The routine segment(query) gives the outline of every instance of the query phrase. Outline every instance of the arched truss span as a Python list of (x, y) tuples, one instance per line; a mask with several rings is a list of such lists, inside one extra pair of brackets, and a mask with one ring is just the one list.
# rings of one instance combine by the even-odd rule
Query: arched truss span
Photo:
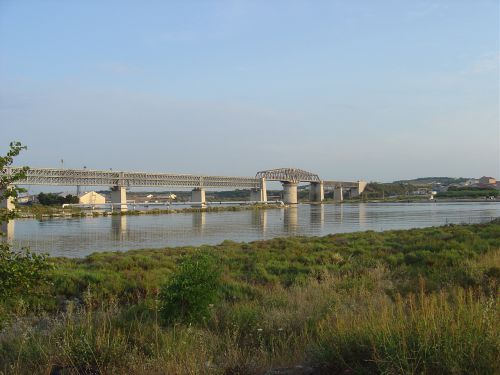
[(299, 169), (293, 168), (280, 168), (276, 169), (268, 170), (257, 172), (256, 177), (257, 179), (264, 178), (269, 181), (276, 181), (296, 183), (303, 182), (321, 182), (321, 181), (318, 175), (310, 172)]

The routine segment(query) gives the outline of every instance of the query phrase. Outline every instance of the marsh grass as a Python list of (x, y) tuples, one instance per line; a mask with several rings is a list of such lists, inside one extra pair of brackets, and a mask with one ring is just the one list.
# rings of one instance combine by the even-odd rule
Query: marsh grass
[[(317, 374), (495, 374), (500, 372), (499, 363), (500, 344), (497, 324), (499, 320), (498, 289), (500, 262), (500, 238), (499, 223), (486, 224), (376, 233), (372, 232), (311, 238), (278, 239), (242, 244), (227, 241), (218, 246), (95, 254), (80, 260), (56, 259), (52, 298), (65, 303), (47, 303), (45, 313), (35, 315), (27, 311), (16, 315), (9, 326), (0, 333), (0, 374), (115, 374), (263, 374), (274, 368), (310, 364)], [(222, 275), (218, 296), (209, 307), (204, 319), (195, 324), (181, 323), (164, 324), (160, 318), (159, 286), (170, 278), (182, 260), (201, 251), (216, 254)]]

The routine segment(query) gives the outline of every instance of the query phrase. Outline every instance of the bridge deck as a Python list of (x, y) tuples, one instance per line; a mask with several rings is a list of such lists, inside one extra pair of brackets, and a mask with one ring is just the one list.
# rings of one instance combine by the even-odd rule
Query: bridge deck
[[(185, 174), (112, 171), (80, 169), (36, 168), (30, 168), (27, 172), (25, 178), (16, 182), (16, 185), (36, 185), (101, 186), (150, 187), (170, 187), (193, 188), (244, 188), (248, 189), (260, 187), (262, 176), (252, 177), (210, 176)], [(324, 189), (332, 189), (337, 187), (352, 188), (360, 187), (358, 182), (323, 180)], [(303, 175), (299, 181), (316, 183), (322, 180)], [(10, 174), (22, 170), (18, 167), (10, 167), (2, 173)], [(287, 175), (269, 175), (269, 180), (284, 179)]]
[[(167, 187), (206, 188), (226, 188), (230, 187), (243, 188), (255, 188), (260, 186), (260, 181), (254, 178), (219, 176), (210, 176), (183, 174), (157, 173), (110, 171), (78, 169), (29, 168), (25, 178), (16, 182), (17, 185), (37, 185), (100, 186), (152, 187)], [(13, 167), (6, 170), (6, 173), (14, 173), (22, 168)]]

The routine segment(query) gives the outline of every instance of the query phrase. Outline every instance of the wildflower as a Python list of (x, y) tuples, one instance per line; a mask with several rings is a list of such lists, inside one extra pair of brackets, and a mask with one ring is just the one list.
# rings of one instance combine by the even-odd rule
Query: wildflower
[(257, 330), (258, 332), (262, 332), (264, 330), (262, 328), (258, 328)]

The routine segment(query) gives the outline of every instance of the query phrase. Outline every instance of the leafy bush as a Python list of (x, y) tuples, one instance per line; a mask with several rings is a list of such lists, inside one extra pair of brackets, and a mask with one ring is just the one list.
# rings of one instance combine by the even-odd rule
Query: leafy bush
[(194, 323), (199, 322), (208, 316), (210, 307), (217, 299), (221, 272), (215, 261), (214, 257), (207, 254), (200, 253), (186, 257), (182, 260), (178, 270), (161, 288), (159, 297), (160, 303), (160, 315), (164, 322), (169, 323), (175, 322)]
[[(47, 272), (52, 266), (47, 260), (45, 255), (37, 255), (32, 253), (27, 250), (21, 252), (13, 251), (8, 244), (2, 243), (0, 246), (0, 325), (5, 318), (7, 314), (12, 310), (12, 306), (20, 300), (29, 303), (40, 294), (35, 292), (35, 288), (39, 291), (43, 289), (43, 285), (47, 283), (48, 279)], [(19, 192), (24, 191), (13, 184), (18, 180), (24, 178), (25, 174), (28, 169), (25, 167), (18, 172), (11, 174), (5, 174), (0, 177), (0, 201), (4, 199), (13, 199), (15, 204)], [(26, 147), (17, 142), (12, 142), (6, 156), (0, 157), (0, 171), (12, 165), (14, 158)], [(0, 211), (0, 224), (6, 222), (15, 217), (16, 213), (3, 208)], [(0, 232), (0, 237), (4, 234)]]

